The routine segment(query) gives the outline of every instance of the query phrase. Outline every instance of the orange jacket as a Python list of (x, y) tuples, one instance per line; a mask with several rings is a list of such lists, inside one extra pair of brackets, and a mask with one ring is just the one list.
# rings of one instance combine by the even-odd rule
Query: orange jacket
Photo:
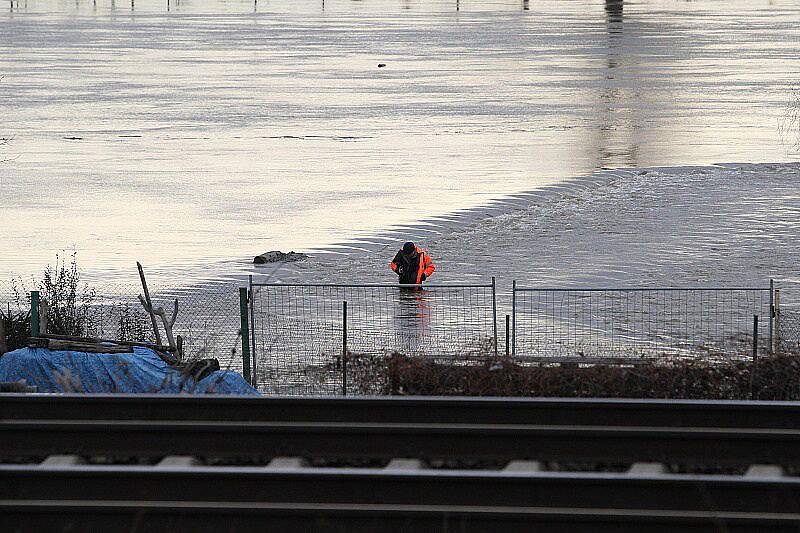
[[(416, 267), (415, 277), (407, 281), (417, 284), (422, 283), (422, 279), (423, 273), (427, 279), (431, 276), (435, 270), (435, 266), (427, 251), (421, 249), (417, 246), (415, 246), (416, 251), (419, 256), (419, 263)], [(394, 260), (390, 263), (390, 267), (393, 272), (397, 272), (398, 265), (396, 261), (397, 261), (402, 251), (396, 255)]]

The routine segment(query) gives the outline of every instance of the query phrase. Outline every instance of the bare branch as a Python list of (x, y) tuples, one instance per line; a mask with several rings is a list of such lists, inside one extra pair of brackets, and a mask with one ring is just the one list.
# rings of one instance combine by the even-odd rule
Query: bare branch
[(140, 294), (139, 293), (138, 298), (141, 304), (148, 313), (152, 312), (152, 307), (148, 305), (144, 297)]
[(163, 307), (153, 308), (152, 305), (148, 305), (144, 296), (139, 293), (138, 297), (141, 304), (146, 312), (159, 316), (164, 327), (169, 346), (177, 352), (177, 344), (174, 337), (173, 331), (173, 327), (176, 321), (179, 309), (178, 299), (174, 299), (173, 313), (171, 317), (168, 317), (166, 312)]

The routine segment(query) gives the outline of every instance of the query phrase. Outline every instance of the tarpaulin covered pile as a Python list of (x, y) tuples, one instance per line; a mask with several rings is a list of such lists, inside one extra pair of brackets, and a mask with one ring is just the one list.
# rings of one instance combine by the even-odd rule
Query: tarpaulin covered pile
[(76, 351), (58, 351), (40, 348), (24, 348), (9, 352), (0, 357), (0, 382), (25, 379), (28, 385), (35, 385), (39, 392), (133, 393), (167, 393), (258, 395), (257, 391), (247, 383), (238, 373), (227, 371), (215, 371), (198, 380), (175, 367), (168, 364), (152, 349), (134, 346), (132, 353), (117, 353), (101, 354)]

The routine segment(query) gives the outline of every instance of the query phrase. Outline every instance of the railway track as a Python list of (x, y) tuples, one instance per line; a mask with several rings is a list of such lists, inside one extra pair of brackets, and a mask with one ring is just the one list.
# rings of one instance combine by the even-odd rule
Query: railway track
[(410, 397), (265, 397), (138, 395), (89, 394), (85, 395), (0, 394), (0, 418), (5, 419), (111, 420), (278, 421), (343, 422), (471, 423), (686, 427), (750, 428), (800, 428), (800, 402), (780, 402), (608, 399), (492, 398)]
[(755, 402), (413, 398), (276, 398), (254, 399), (145, 396), (57, 396), (0, 394), (0, 517), (16, 531), (69, 530), (184, 531), (263, 531), (266, 523), (282, 531), (491, 531), (630, 531), (799, 531), (800, 523), (800, 441), (800, 404)]

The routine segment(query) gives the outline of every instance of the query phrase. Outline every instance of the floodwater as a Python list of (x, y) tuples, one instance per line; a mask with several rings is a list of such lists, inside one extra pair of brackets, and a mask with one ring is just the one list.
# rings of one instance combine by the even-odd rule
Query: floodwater
[(388, 271), (387, 257), (402, 232), (428, 249), (437, 263), (436, 281), (481, 283), (496, 275), (502, 311), (509, 306), (512, 279), (529, 288), (734, 287), (768, 288), (771, 280), (784, 291), (786, 305), (800, 306), (800, 226), (800, 163), (730, 164), (708, 166), (620, 169), (600, 171), (582, 179), (520, 195), (450, 218), (413, 226), (368, 244), (353, 243), (363, 248), (355, 265), (340, 261), (334, 253), (321, 255), (315, 260), (260, 269), (266, 274), (285, 282), (308, 282), (313, 279), (331, 282), (351, 276), (365, 276), (369, 271)]
[[(341, 248), (342, 255), (323, 254), (288, 273), (344, 281), (392, 281), (381, 260), (363, 262), (380, 270), (346, 267), (361, 264), (361, 254), (393, 253), (394, 242), (377, 236), (402, 239), (402, 228), (430, 219), (441, 238), (427, 243), (441, 263), (440, 281), (496, 275), (546, 281), (615, 282), (641, 283), (673, 279), (706, 281), (725, 255), (724, 250), (680, 248), (681, 259), (694, 254), (689, 275), (671, 263), (662, 270), (658, 256), (685, 242), (678, 236), (617, 249), (603, 247), (592, 235), (578, 243), (575, 228), (598, 227), (616, 213), (640, 209), (649, 235), (659, 234), (658, 218), (641, 202), (655, 203), (662, 219), (692, 224), (685, 233), (736, 245), (734, 268), (760, 279), (768, 275), (791, 277), (792, 261), (782, 256), (780, 267), (768, 267), (770, 245), (796, 244), (798, 169), (790, 164), (769, 182), (785, 191), (780, 209), (770, 209), (768, 197), (754, 203), (769, 223), (745, 224), (747, 213), (720, 219), (713, 206), (684, 219), (667, 196), (650, 197), (673, 180), (688, 180), (695, 201), (731, 175), (679, 170), (722, 162), (783, 163), (799, 160), (796, 124), (787, 123), (800, 79), (800, 1), (718, 1), (640, 0), (619, 4), (600, 1), (276, 0), (85, 1), (12, 0), (0, 12), (0, 136), (11, 139), (0, 152), (0, 278), (37, 273), (61, 251), (75, 249), (86, 279), (110, 286), (136, 282), (135, 260), (141, 260), (159, 285), (175, 287), (253, 273), (252, 256), (271, 249), (306, 251), (332, 250), (340, 243), (364, 242), (363, 248)], [(527, 192), (567, 182), (566, 195), (588, 190), (574, 181), (612, 167), (663, 169), (653, 190), (635, 169), (621, 173), (615, 195), (589, 195), (598, 209), (573, 209), (572, 225), (537, 226)], [(733, 172), (755, 199), (759, 196), (759, 172)], [(489, 204), (497, 198), (523, 211), (495, 218)], [(562, 235), (539, 252), (541, 233)], [(735, 206), (735, 189), (726, 189), (725, 199)], [(455, 242), (461, 226), (470, 240)]]

